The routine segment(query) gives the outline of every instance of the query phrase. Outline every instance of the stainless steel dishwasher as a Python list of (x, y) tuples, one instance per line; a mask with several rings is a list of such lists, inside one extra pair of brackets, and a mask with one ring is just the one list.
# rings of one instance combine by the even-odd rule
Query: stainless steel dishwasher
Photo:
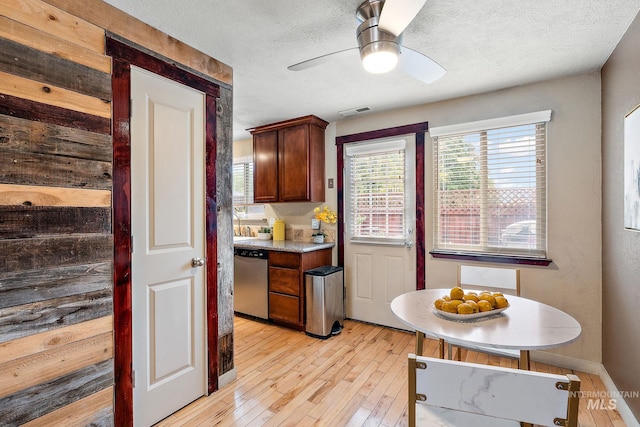
[(268, 252), (260, 249), (250, 249), (234, 248), (234, 311), (240, 313), (268, 320)]

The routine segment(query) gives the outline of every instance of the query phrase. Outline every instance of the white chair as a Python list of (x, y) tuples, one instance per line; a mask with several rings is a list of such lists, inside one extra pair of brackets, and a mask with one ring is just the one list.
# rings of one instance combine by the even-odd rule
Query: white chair
[(482, 365), (420, 356), (410, 354), (408, 358), (408, 426), (487, 427), (518, 426), (522, 423), (546, 426), (558, 426), (577, 427), (580, 381), (576, 375), (556, 375), (495, 366)]
[[(520, 296), (520, 272), (516, 269), (471, 266), (460, 265), (458, 269), (458, 275), (457, 284), (465, 290), (487, 290), (491, 292), (501, 292), (506, 295), (508, 300), (508, 295)], [(524, 351), (507, 349), (499, 349), (480, 346), (465, 345), (463, 348), (474, 351), (481, 352), (518, 360), (521, 369), (529, 369), (529, 356), (528, 351)], [(453, 352), (453, 346), (448, 343), (448, 358), (452, 360)], [(461, 360), (461, 346), (455, 346), (458, 347), (457, 356), (457, 360)]]

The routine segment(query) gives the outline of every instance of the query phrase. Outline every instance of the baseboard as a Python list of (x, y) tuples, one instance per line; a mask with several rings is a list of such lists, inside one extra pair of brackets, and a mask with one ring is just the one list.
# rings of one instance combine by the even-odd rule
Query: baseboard
[[(616, 408), (627, 427), (640, 427), (640, 424), (632, 412), (624, 399), (621, 397), (616, 399)], [(620, 394), (615, 384), (604, 367), (605, 366), (601, 365), (601, 372), (598, 374), (604, 385), (611, 396), (619, 396)]]
[(543, 351), (530, 351), (530, 359), (534, 361), (540, 362), (555, 366), (579, 371), (587, 373), (600, 375), (602, 368), (602, 364), (600, 363), (585, 360)]
[(235, 367), (218, 377), (218, 389), (221, 389), (230, 383), (237, 378), (237, 370)]
[[(627, 427), (640, 427), (640, 424), (630, 409), (625, 400), (621, 397), (615, 397), (622, 395), (602, 364), (590, 361), (570, 357), (547, 352), (531, 352), (531, 360), (578, 371), (598, 375), (602, 381), (607, 391), (607, 397), (610, 396), (615, 400), (616, 409), (625, 423)], [(595, 398), (601, 398), (599, 395)]]

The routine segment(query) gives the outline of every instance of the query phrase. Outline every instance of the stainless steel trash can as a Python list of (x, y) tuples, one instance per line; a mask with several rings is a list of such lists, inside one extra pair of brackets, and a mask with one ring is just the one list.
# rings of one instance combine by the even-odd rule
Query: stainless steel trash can
[(323, 266), (305, 271), (306, 324), (305, 331), (307, 335), (324, 339), (341, 332), (344, 322), (344, 295), (343, 268), (335, 266)]

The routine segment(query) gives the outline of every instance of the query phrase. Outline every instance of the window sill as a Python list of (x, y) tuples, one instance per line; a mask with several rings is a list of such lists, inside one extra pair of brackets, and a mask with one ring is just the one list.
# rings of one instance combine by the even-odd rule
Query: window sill
[(487, 254), (474, 254), (454, 252), (431, 251), (429, 252), (433, 258), (444, 259), (451, 259), (471, 261), (524, 265), (548, 266), (552, 261), (551, 259), (543, 258), (535, 258), (520, 256), (493, 255)]

